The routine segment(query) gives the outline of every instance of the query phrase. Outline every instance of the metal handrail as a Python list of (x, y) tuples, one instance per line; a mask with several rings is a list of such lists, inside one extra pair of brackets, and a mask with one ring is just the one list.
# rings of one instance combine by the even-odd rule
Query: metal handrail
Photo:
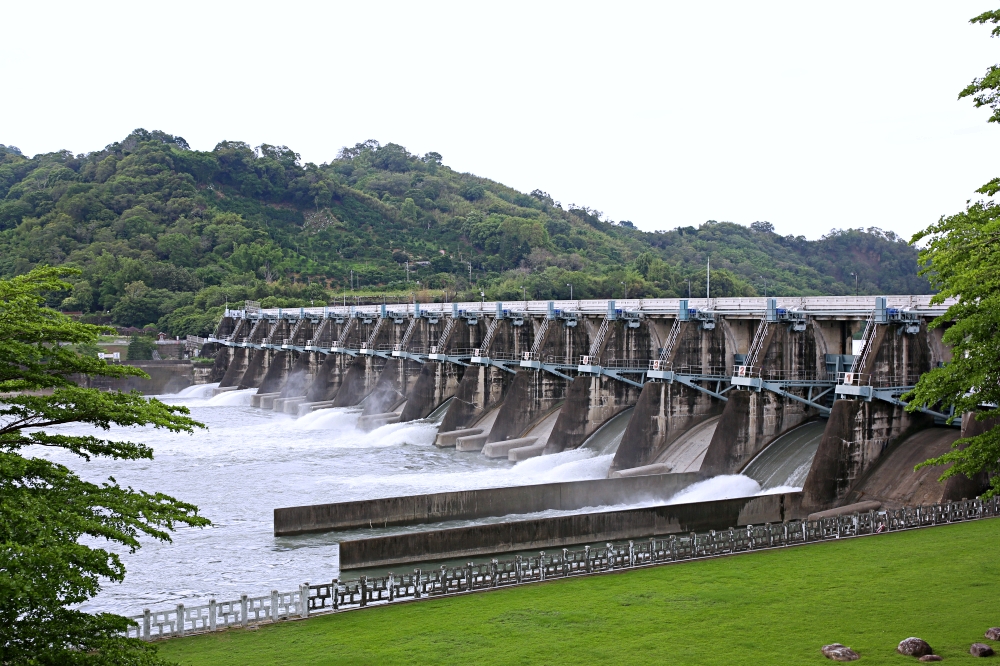
[(675, 318), (668, 334), (666, 345), (661, 350), (659, 357), (659, 361), (668, 361), (679, 333), (681, 322), (680, 318)]
[(531, 349), (531, 353), (536, 353), (538, 350), (543, 340), (549, 325), (549, 319), (545, 317), (540, 324), (533, 341)]
[(858, 373), (862, 371), (866, 368), (867, 359), (871, 348), (872, 339), (876, 331), (875, 314), (873, 310), (867, 321), (862, 338), (863, 342), (863, 346), (860, 354), (855, 355), (850, 372), (853, 373)]
[[(447, 319), (436, 346), (437, 349), (444, 349), (449, 338), (455, 326), (456, 319), (453, 317)], [(436, 350), (432, 353), (438, 353)]]
[(886, 373), (863, 373), (841, 372), (838, 375), (837, 383), (841, 385), (852, 386), (869, 386), (875, 388), (909, 388), (915, 385), (913, 379), (904, 375), (898, 375)]
[(603, 320), (601, 325), (590, 347), (588, 355), (589, 357), (596, 358), (599, 353), (608, 329), (611, 320), (606, 316)]
[(610, 358), (603, 363), (601, 366), (612, 369), (647, 369), (650, 365), (652, 359), (624, 359)]
[(744, 365), (751, 367), (756, 365), (762, 346), (768, 330), (769, 325), (766, 314), (760, 321), (747, 354)]

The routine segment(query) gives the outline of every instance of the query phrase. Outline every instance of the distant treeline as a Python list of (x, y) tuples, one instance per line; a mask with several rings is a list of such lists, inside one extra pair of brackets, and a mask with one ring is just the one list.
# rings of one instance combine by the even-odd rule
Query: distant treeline
[(77, 156), (65, 151), (26, 158), (16, 148), (0, 145), (0, 276), (12, 276), (42, 264), (77, 266), (81, 271), (69, 292), (53, 295), (51, 304), (68, 311), (102, 314), (119, 326), (153, 326), (171, 335), (210, 333), (224, 304), (252, 298), (266, 306), (294, 306), (325, 303), (347, 290), (386, 291), (404, 298), (418, 290), (444, 290), (451, 297), (472, 300), (528, 297), (550, 299), (577, 298), (705, 295), (705, 261), (711, 256), (713, 296), (784, 295), (853, 294), (857, 285), (861, 293), (928, 293), (928, 283), (917, 275), (917, 252), (895, 234), (877, 229), (834, 231), (817, 241), (775, 234), (767, 221), (747, 226), (715, 221), (653, 233), (638, 230), (631, 221), (613, 222), (584, 205), (562, 205), (540, 189), (527, 194), (444, 165), (440, 154), (413, 155), (401, 146), (368, 141), (344, 150), (328, 164), (303, 163), (288, 147), (223, 141), (210, 152), (193, 151), (181, 137), (141, 129), (99, 151)]

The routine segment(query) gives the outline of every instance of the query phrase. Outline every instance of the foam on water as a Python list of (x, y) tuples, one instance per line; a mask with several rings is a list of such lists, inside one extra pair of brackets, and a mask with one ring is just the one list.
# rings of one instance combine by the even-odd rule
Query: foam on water
[(669, 500), (666, 504), (675, 504), (699, 502), (753, 496), (761, 491), (760, 485), (754, 480), (742, 475), (719, 475), (694, 484), (680, 491)]
[(676, 504), (700, 502), (796, 492), (802, 491), (800, 486), (784, 485), (763, 489), (757, 481), (740, 473), (739, 475), (719, 475), (694, 484), (680, 491), (669, 499), (666, 504)]
[(218, 387), (220, 383), (213, 383), (209, 384), (196, 384), (188, 387), (175, 394), (167, 394), (155, 397), (165, 401), (179, 401), (191, 399), (206, 399), (212, 397), (214, 389)]
[(354, 408), (328, 408), (313, 411), (296, 419), (290, 427), (296, 430), (332, 430), (337, 431), (348, 428), (354, 429), (362, 410)]
[(204, 402), (206, 406), (220, 407), (243, 406), (250, 406), (252, 397), (258, 390), (254, 388), (250, 389), (227, 391), (214, 396)]

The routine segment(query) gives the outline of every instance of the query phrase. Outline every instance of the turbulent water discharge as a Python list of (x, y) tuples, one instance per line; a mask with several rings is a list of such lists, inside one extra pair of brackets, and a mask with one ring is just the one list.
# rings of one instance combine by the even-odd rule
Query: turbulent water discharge
[[(84, 461), (65, 452), (36, 447), (25, 453), (51, 459), (75, 469), (86, 479), (98, 483), (113, 475), (120, 484), (138, 489), (161, 491), (197, 505), (214, 526), (203, 529), (181, 528), (166, 545), (146, 538), (138, 553), (122, 555), (128, 572), (124, 584), (106, 584), (100, 595), (84, 606), (85, 610), (130, 613), (192, 600), (202, 603), (211, 596), (221, 599), (294, 589), (301, 583), (329, 580), (337, 574), (337, 534), (273, 537), (273, 509), (279, 507), (465, 489), (597, 478), (605, 478), (612, 456), (587, 448), (515, 463), (433, 446), (437, 425), (419, 422), (387, 425), (366, 434), (355, 429), (359, 410), (326, 409), (298, 418), (248, 407), (253, 390), (228, 392), (210, 398), (214, 385), (203, 385), (161, 399), (190, 407), (192, 416), (209, 427), (194, 434), (173, 434), (152, 429), (114, 429), (109, 436), (148, 443), (155, 451), (154, 461)], [(54, 433), (93, 434), (90, 427), (70, 425), (48, 429)]]
[[(299, 418), (249, 407), (254, 390), (232, 391), (211, 397), (214, 385), (201, 385), (160, 399), (191, 408), (192, 416), (209, 427), (193, 434), (173, 434), (152, 429), (114, 429), (109, 436), (143, 442), (154, 448), (154, 461), (84, 461), (64, 452), (37, 447), (27, 454), (49, 458), (75, 469), (87, 480), (100, 483), (112, 475), (123, 485), (150, 491), (161, 491), (195, 504), (214, 525), (203, 529), (181, 528), (169, 544), (146, 539), (137, 554), (122, 553), (128, 573), (123, 584), (109, 584), (83, 609), (133, 614), (178, 603), (204, 603), (208, 598), (229, 599), (295, 588), (301, 583), (327, 581), (338, 575), (338, 541), (347, 536), (377, 535), (415, 528), (373, 528), (349, 533), (273, 537), (274, 508), (466, 489), (605, 478), (630, 414), (618, 416), (580, 449), (515, 463), (433, 446), (438, 425), (429, 421), (387, 425), (367, 433), (355, 429), (360, 409), (324, 409)], [(679, 492), (669, 503), (691, 502), (784, 491), (745, 476), (715, 477)], [(91, 434), (92, 428), (69, 424), (49, 432)], [(568, 512), (546, 511), (533, 516), (557, 515)], [(492, 523), (510, 518), (498, 517), (479, 520)], [(591, 509), (606, 510), (625, 508), (616, 506)], [(454, 521), (448, 527), (470, 523)]]

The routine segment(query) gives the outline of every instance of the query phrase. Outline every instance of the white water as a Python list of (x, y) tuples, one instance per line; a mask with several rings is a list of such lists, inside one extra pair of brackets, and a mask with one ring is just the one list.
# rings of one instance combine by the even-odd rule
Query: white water
[(212, 397), (213, 385), (191, 387), (162, 400), (185, 406), (209, 428), (190, 434), (174, 434), (149, 428), (115, 428), (108, 434), (79, 424), (50, 428), (49, 432), (89, 434), (144, 442), (153, 448), (156, 459), (137, 461), (83, 460), (63, 451), (37, 447), (25, 453), (66, 464), (92, 482), (102, 482), (112, 475), (124, 486), (166, 493), (195, 504), (214, 524), (207, 529), (180, 528), (168, 544), (144, 538), (139, 552), (122, 554), (128, 573), (123, 584), (107, 583), (101, 593), (83, 607), (87, 610), (137, 614), (144, 608), (163, 608), (178, 603), (203, 603), (209, 598), (228, 599), (296, 588), (300, 583), (326, 581), (338, 575), (336, 534), (273, 537), (273, 508), (453, 490), (599, 478), (605, 477), (613, 455), (583, 449), (512, 463), (433, 446), (437, 425), (423, 422), (386, 425), (368, 433), (356, 430), (359, 409), (325, 409), (298, 418), (248, 407), (253, 390), (226, 392)]
[[(85, 479), (100, 483), (113, 475), (120, 484), (149, 491), (161, 491), (197, 505), (214, 524), (204, 529), (180, 528), (168, 544), (145, 539), (138, 553), (121, 553), (128, 572), (123, 584), (107, 583), (99, 595), (83, 606), (85, 610), (138, 614), (145, 608), (163, 608), (178, 603), (205, 603), (208, 598), (229, 599), (296, 588), (299, 583), (327, 581), (339, 574), (337, 541), (345, 534), (321, 534), (278, 538), (273, 536), (273, 508), (455, 490), (605, 478), (615, 451), (607, 447), (583, 448), (515, 463), (433, 446), (437, 424), (425, 422), (386, 425), (367, 433), (355, 428), (361, 410), (356, 408), (322, 409), (299, 418), (248, 407), (254, 389), (211, 395), (215, 385), (190, 387), (162, 400), (191, 408), (192, 416), (209, 427), (194, 434), (174, 434), (149, 428), (112, 430), (110, 437), (144, 442), (154, 448), (154, 461), (84, 461), (67, 453), (43, 448), (30, 449), (27, 454), (56, 460), (78, 471)], [(754, 479), (736, 475), (717, 477), (695, 484), (670, 498), (669, 504), (793, 491), (798, 488), (775, 487), (764, 492)], [(593, 507), (570, 512), (546, 511), (517, 519), (641, 507), (664, 503), (652, 501), (616, 506)], [(68, 424), (49, 432), (94, 434), (94, 428)], [(514, 518), (509, 515), (477, 522), (498, 522)], [(470, 523), (455, 521), (447, 524), (451, 528)], [(378, 535), (386, 530), (358, 531)]]
[(743, 475), (719, 475), (694, 484), (680, 491), (669, 499), (665, 504), (677, 504), (698, 502), (794, 492), (798, 492), (802, 488), (784, 485), (766, 489), (762, 489), (761, 485), (753, 479)]

